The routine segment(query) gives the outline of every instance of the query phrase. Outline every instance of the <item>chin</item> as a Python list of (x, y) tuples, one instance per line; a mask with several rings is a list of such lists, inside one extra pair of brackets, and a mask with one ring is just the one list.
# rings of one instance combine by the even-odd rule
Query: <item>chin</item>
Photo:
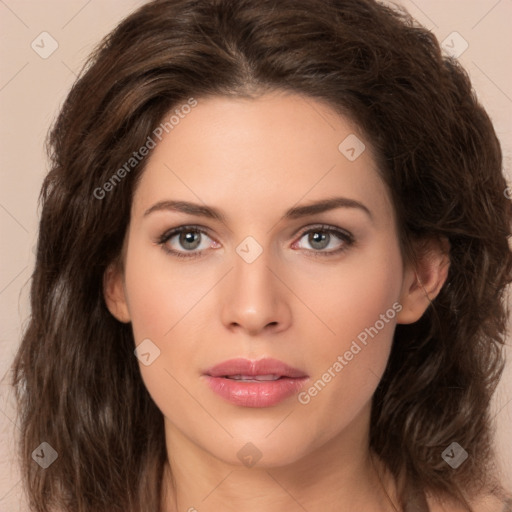
[[(253, 436), (248, 433), (248, 429), (235, 431), (231, 431), (234, 437), (221, 446), (217, 445), (209, 447), (205, 446), (217, 458), (227, 463), (238, 466), (254, 467), (263, 469), (287, 466), (295, 463), (313, 451), (319, 442), (318, 437), (313, 439), (310, 432), (307, 436), (302, 435), (296, 436), (288, 430), (277, 432), (281, 427), (276, 427), (280, 422), (274, 422), (272, 428), (266, 428), (258, 431), (258, 434)], [(301, 433), (304, 434), (304, 428)]]

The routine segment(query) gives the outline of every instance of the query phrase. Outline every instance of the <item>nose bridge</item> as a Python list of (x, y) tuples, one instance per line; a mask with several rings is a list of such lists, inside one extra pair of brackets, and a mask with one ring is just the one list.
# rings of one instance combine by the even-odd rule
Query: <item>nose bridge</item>
[(237, 256), (234, 260), (234, 271), (233, 280), (234, 290), (240, 302), (247, 305), (261, 308), (262, 304), (268, 304), (272, 302), (275, 291), (275, 283), (272, 283), (273, 275), (269, 269), (271, 265), (271, 252), (268, 246), (263, 247), (254, 237), (249, 236), (240, 243), (236, 249)]
[(255, 333), (269, 324), (285, 324), (289, 316), (282, 285), (271, 270), (273, 266), (271, 249), (266, 245), (260, 244), (253, 236), (248, 236), (237, 246), (233, 261), (234, 267), (223, 302), (223, 320), (226, 325), (236, 324)]

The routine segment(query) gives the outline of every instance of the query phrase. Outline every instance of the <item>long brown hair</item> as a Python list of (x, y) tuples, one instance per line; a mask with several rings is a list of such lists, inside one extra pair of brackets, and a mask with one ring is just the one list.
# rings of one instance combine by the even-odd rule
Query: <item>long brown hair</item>
[[(430, 236), (449, 239), (451, 263), (447, 282), (418, 323), (397, 326), (387, 369), (374, 396), (369, 443), (397, 478), (401, 475), (426, 492), (448, 496), (462, 503), (478, 491), (499, 488), (494, 473), (489, 402), (503, 368), (503, 347), (507, 314), (503, 301), (505, 286), (511, 281), (512, 259), (508, 243), (512, 214), (502, 170), (502, 151), (489, 117), (476, 99), (467, 75), (455, 59), (443, 56), (435, 36), (412, 20), (406, 12), (368, 0), (157, 0), (140, 7), (101, 42), (72, 88), (48, 137), (51, 168), (43, 183), (37, 257), (31, 285), (31, 316), (13, 366), (13, 380), (19, 405), (20, 453), (25, 486), (33, 511), (61, 509), (77, 512), (153, 511), (160, 510), (161, 482), (166, 455), (162, 412), (154, 404), (141, 379), (130, 325), (119, 324), (107, 311), (102, 292), (102, 279), (107, 266), (118, 258), (127, 227), (134, 189), (148, 158), (143, 159), (105, 193), (97, 193), (142, 145), (169, 112), (190, 100), (216, 95), (251, 97), (271, 89), (294, 92), (324, 101), (354, 122), (370, 142), (396, 209), (404, 261), (414, 261), (414, 242)], [(456, 471), (442, 459), (442, 452), (455, 440), (470, 456)], [(32, 461), (32, 451), (45, 441), (58, 453), (58, 459), (45, 470)]]

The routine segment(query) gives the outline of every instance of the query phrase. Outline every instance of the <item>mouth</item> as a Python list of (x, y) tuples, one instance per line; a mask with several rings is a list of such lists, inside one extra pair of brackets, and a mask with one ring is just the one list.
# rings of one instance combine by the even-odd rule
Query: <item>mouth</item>
[(237, 380), (245, 379), (264, 380), (276, 380), (280, 378), (298, 378), (309, 377), (306, 373), (283, 362), (276, 359), (268, 358), (253, 361), (243, 358), (238, 358), (225, 361), (205, 371), (205, 375), (213, 377), (220, 377), (229, 378)]
[(235, 405), (246, 407), (268, 407), (276, 405), (292, 395), (298, 393), (309, 377), (305, 372), (290, 366), (278, 360), (268, 358), (255, 361), (240, 358), (226, 361), (207, 370), (203, 375), (212, 391), (226, 400)]
[(222, 377), (225, 378), (239, 381), (248, 382), (256, 382), (269, 381), (273, 381), (284, 378), (289, 378), (278, 375), (256, 375), (252, 376), (248, 375), (227, 375)]

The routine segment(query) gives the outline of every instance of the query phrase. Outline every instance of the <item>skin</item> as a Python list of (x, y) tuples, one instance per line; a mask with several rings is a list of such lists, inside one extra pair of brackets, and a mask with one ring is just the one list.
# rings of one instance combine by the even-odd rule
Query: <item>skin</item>
[[(387, 189), (378, 174), (370, 145), (356, 127), (325, 104), (311, 98), (277, 92), (251, 99), (205, 98), (153, 149), (134, 196), (130, 221), (120, 266), (111, 265), (105, 277), (105, 297), (111, 313), (121, 322), (131, 322), (136, 346), (148, 337), (161, 352), (149, 366), (139, 364), (144, 383), (165, 418), (166, 442), (169, 460), (164, 477), (164, 511), (211, 511), (396, 510), (396, 485), (378, 460), (372, 465), (368, 446), (371, 399), (386, 366), (396, 323), (411, 323), (420, 318), (447, 278), (449, 262), (445, 246), (433, 241), (414, 268), (405, 266), (399, 248), (394, 210)], [(210, 366), (234, 357), (278, 359), (310, 375), (310, 385), (322, 377), (364, 329), (370, 327), (397, 302), (402, 308), (352, 360), (305, 406), (293, 396), (275, 406), (264, 408), (237, 407), (210, 391), (201, 374)], [(156, 239), (171, 228), (187, 225), (202, 227), (199, 258), (179, 258), (166, 252)], [(371, 212), (345, 207), (290, 220), (282, 218), (286, 209), (339, 195), (363, 203)], [(225, 216), (225, 222), (166, 209), (143, 214), (156, 203), (166, 200), (182, 200), (218, 208)], [(350, 232), (355, 240), (352, 246), (332, 233), (327, 247), (318, 249), (306, 230), (324, 224)], [(351, 133), (363, 140), (367, 148), (353, 161), (348, 160), (337, 147)], [(263, 250), (260, 257), (248, 264), (235, 250), (247, 236), (252, 236)], [(252, 469), (243, 465), (236, 453), (250, 441), (262, 455)], [(187, 253), (177, 236), (166, 242), (167, 247)], [(315, 257), (314, 252), (328, 252), (344, 247), (341, 253)]]

